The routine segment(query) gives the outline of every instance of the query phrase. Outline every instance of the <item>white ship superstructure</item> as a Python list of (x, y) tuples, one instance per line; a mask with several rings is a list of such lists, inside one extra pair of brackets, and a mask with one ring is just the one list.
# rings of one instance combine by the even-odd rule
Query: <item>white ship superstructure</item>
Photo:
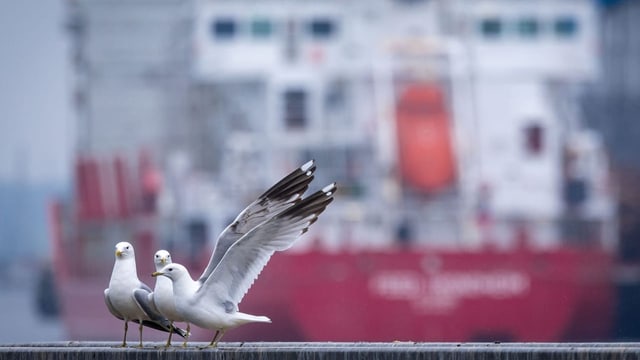
[[(198, 0), (187, 3), (167, 0), (156, 3), (125, 1), (106, 15), (100, 1), (78, 1), (73, 11), (80, 71), (78, 79), (79, 121), (82, 125), (80, 153), (99, 153), (149, 148), (164, 168), (166, 190), (161, 198), (164, 215), (174, 219), (203, 217), (212, 228), (211, 235), (243, 204), (281, 174), (313, 157), (318, 161), (320, 184), (337, 178), (341, 196), (333, 212), (322, 219), (333, 226), (318, 226), (319, 245), (329, 249), (387, 247), (398, 241), (418, 245), (471, 248), (488, 244), (507, 249), (521, 242), (546, 249), (566, 240), (613, 242), (613, 197), (607, 183), (607, 166), (598, 135), (584, 128), (576, 102), (582, 87), (597, 76), (597, 20), (593, 3), (587, 0), (491, 1), (275, 1)], [(422, 187), (408, 177), (415, 169), (429, 169), (434, 154), (401, 147), (408, 129), (399, 126), (404, 113), (428, 141), (447, 135), (443, 167), (450, 159), (453, 169), (437, 187)], [(426, 120), (438, 118), (441, 133), (430, 133), (417, 119), (424, 115)], [(412, 107), (412, 96), (434, 99), (431, 108)], [(204, 205), (202, 192), (219, 202), (216, 209)], [(146, 7), (153, 16), (140, 15)], [(416, 156), (404, 159), (407, 151)]]

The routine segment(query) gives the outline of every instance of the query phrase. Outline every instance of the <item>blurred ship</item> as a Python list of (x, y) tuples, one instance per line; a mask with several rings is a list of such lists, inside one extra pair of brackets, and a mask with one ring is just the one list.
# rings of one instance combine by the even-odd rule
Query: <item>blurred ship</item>
[[(274, 181), (312, 157), (318, 162), (317, 185), (337, 180), (341, 188), (336, 202), (292, 250), (274, 256), (241, 304), (243, 311), (270, 316), (274, 324), (245, 326), (228, 333), (225, 340), (389, 341), (523, 341), (604, 340), (611, 338), (615, 297), (612, 273), (616, 243), (615, 197), (609, 182), (607, 161), (599, 135), (582, 124), (578, 99), (583, 89), (597, 77), (597, 13), (592, 1), (421, 0), (329, 1), (159, 1), (72, 1), (68, 6), (79, 133), (73, 199), (51, 205), (51, 225), (55, 256), (54, 268), (64, 323), (71, 339), (119, 339), (123, 324), (109, 315), (102, 298), (113, 264), (113, 244), (123, 240), (135, 242), (140, 278), (152, 286), (152, 253), (165, 247), (196, 273), (205, 266), (216, 236), (236, 214)], [(212, 335), (195, 330), (194, 339), (207, 340)], [(145, 339), (163, 339), (165, 335), (146, 331)]]

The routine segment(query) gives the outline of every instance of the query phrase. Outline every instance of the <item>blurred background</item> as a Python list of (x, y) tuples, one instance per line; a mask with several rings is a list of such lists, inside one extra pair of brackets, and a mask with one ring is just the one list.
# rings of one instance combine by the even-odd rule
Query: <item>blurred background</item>
[[(109, 314), (102, 299), (113, 265), (113, 246), (121, 240), (134, 243), (140, 279), (153, 287), (153, 252), (164, 247), (196, 274), (206, 265), (217, 235), (245, 206), (277, 180), (312, 158), (317, 162), (314, 190), (336, 180), (340, 186), (337, 199), (292, 250), (275, 255), (240, 305), (244, 312), (270, 316), (273, 325), (251, 324), (229, 332), (224, 340), (331, 341), (602, 341), (640, 340), (640, 166), (637, 115), (640, 110), (640, 3), (621, 0), (373, 0), (366, 1), (220, 0), (63, 0), (47, 1), (0, 1), (0, 75), (0, 295), (0, 311), (13, 330), (0, 333), (0, 343), (64, 340), (119, 340), (123, 324)], [(164, 340), (164, 335), (147, 329), (145, 340)], [(211, 334), (195, 330), (193, 340), (209, 340)]]

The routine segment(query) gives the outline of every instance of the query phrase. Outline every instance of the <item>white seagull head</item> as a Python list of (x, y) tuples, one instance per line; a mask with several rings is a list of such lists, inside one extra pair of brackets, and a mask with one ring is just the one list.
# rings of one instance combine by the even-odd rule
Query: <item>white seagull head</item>
[(153, 277), (160, 276), (164, 276), (170, 279), (174, 282), (185, 276), (189, 276), (188, 270), (184, 266), (176, 263), (172, 263), (167, 265), (159, 271), (154, 272), (152, 275)]
[(115, 245), (115, 253), (116, 259), (121, 259), (134, 258), (135, 255), (133, 247), (130, 243), (126, 242), (121, 242)]
[(160, 250), (155, 253), (154, 258), (154, 263), (156, 267), (156, 271), (162, 269), (165, 265), (173, 263), (172, 262), (171, 256), (169, 252), (165, 250)]

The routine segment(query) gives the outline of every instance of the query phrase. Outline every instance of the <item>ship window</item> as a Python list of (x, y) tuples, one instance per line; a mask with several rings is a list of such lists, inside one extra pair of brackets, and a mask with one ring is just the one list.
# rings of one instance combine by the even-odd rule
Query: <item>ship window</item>
[(502, 23), (499, 18), (485, 18), (480, 23), (480, 30), (482, 34), (486, 37), (496, 37), (500, 35), (502, 31)]
[(556, 34), (560, 37), (565, 38), (571, 37), (571, 36), (575, 35), (578, 29), (578, 24), (574, 18), (569, 16), (564, 16), (566, 17), (561, 17), (556, 19), (554, 23), (554, 30)]
[(311, 20), (308, 25), (308, 31), (314, 39), (327, 39), (333, 36), (336, 31), (336, 25), (333, 20), (326, 18), (316, 18), (318, 19)]
[(237, 29), (237, 24), (233, 19), (225, 18), (220, 18), (222, 19), (217, 19), (213, 21), (212, 27), (212, 31), (214, 36), (218, 39), (229, 39), (233, 37), (236, 33)]
[(305, 91), (301, 89), (290, 89), (284, 92), (284, 121), (287, 129), (301, 129), (305, 127), (307, 123), (307, 115), (306, 111), (307, 95)]
[(541, 155), (544, 149), (544, 130), (542, 126), (538, 124), (532, 124), (525, 127), (524, 132), (526, 153), (529, 155), (535, 155), (533, 156)]
[(540, 29), (538, 21), (535, 19), (530, 17), (526, 17), (519, 20), (517, 24), (517, 28), (520, 35), (524, 37), (530, 37), (528, 38), (534, 37), (538, 34)]
[(256, 38), (266, 38), (270, 36), (273, 32), (273, 24), (269, 20), (262, 18), (257, 18), (252, 21), (251, 25), (251, 29), (252, 35)]

